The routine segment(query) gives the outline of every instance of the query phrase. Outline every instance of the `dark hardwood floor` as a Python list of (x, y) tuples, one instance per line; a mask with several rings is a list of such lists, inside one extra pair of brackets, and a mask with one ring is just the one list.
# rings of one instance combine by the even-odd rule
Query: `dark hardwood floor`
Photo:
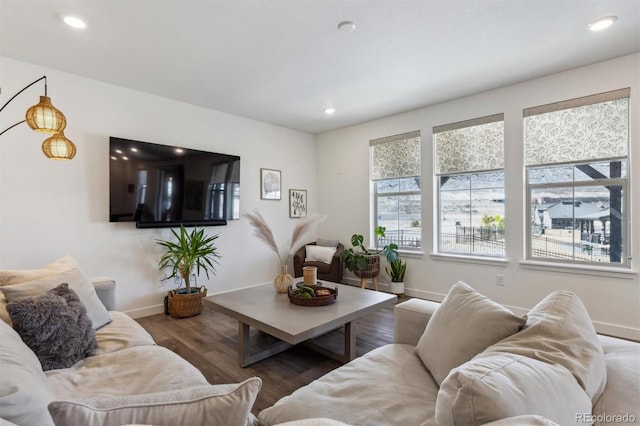
[[(273, 405), (278, 399), (311, 382), (343, 364), (302, 346), (296, 346), (272, 357), (243, 368), (238, 365), (237, 344), (238, 322), (228, 317), (205, 307), (202, 314), (191, 318), (177, 319), (161, 314), (141, 318), (137, 320), (153, 337), (157, 344), (168, 348), (186, 359), (198, 368), (212, 384), (229, 383), (237, 383), (255, 375), (262, 379), (263, 385), (251, 412), (256, 415), (263, 409)], [(370, 351), (393, 341), (393, 307), (388, 307), (363, 317), (356, 323), (356, 354), (360, 356)], [(317, 343), (334, 350), (341, 350), (343, 342), (343, 328), (316, 339)], [(251, 339), (271, 339), (271, 337), (253, 330)]]

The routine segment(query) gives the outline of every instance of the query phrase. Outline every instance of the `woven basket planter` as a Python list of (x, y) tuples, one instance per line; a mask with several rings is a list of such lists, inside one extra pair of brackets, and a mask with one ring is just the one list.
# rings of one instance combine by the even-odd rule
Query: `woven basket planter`
[(207, 291), (206, 287), (202, 286), (195, 293), (192, 287), (192, 293), (188, 294), (180, 294), (175, 290), (168, 291), (168, 308), (170, 316), (177, 318), (184, 318), (194, 316), (199, 314), (202, 312), (203, 306), (201, 300), (207, 295)]
[(378, 276), (380, 271), (380, 256), (376, 254), (377, 255), (364, 255), (367, 261), (367, 267), (363, 270), (355, 270), (354, 274), (360, 278), (373, 278)]

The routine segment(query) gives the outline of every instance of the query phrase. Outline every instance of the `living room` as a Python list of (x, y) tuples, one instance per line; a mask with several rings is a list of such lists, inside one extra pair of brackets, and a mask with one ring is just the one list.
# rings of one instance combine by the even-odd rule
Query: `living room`
[[(462, 281), (521, 315), (554, 290), (568, 290), (580, 296), (598, 332), (640, 341), (640, 280), (636, 266), (603, 268), (528, 261), (525, 255), (527, 224), (525, 184), (523, 169), (523, 109), (630, 87), (630, 133), (629, 168), (633, 173), (640, 162), (635, 135), (640, 134), (640, 116), (636, 99), (640, 99), (640, 53), (636, 52), (523, 80), (505, 77), (505, 84), (468, 94), (318, 133), (297, 130), (170, 99), (172, 94), (151, 94), (144, 87), (128, 88), (7, 55), (0, 56), (2, 104), (32, 80), (46, 74), (51, 101), (67, 116), (66, 136), (75, 142), (79, 152), (72, 161), (51, 161), (40, 153), (41, 138), (23, 124), (6, 133), (0, 141), (0, 269), (33, 269), (69, 254), (75, 257), (89, 276), (109, 276), (117, 282), (117, 309), (137, 318), (162, 312), (164, 295), (172, 286), (162, 281), (166, 273), (157, 269), (162, 250), (154, 240), (171, 238), (169, 229), (137, 229), (133, 223), (109, 223), (109, 136), (121, 137), (241, 156), (241, 213), (259, 210), (271, 226), (284, 251), (297, 219), (289, 218), (288, 189), (306, 189), (309, 211), (327, 215), (312, 237), (340, 240), (347, 246), (353, 233), (363, 234), (372, 246), (371, 180), (369, 174), (369, 144), (370, 140), (420, 130), (422, 151), (422, 246), (420, 251), (402, 253), (408, 264), (404, 293), (412, 297), (441, 301), (455, 282)], [(505, 116), (505, 214), (507, 221), (505, 257), (499, 260), (445, 255), (437, 252), (437, 219), (433, 148), (433, 127), (503, 112)], [(273, 255), (253, 234), (253, 229), (243, 217), (206, 230), (220, 235), (217, 244), (222, 257), (215, 277), (198, 277), (198, 283), (207, 287), (210, 295), (272, 281), (281, 267)], [(42, 92), (40, 84), (13, 100), (1, 114), (2, 130), (21, 118)], [(282, 171), (282, 199), (278, 201), (260, 199), (260, 168)], [(640, 231), (636, 223), (640, 209), (640, 189), (631, 179), (629, 253), (640, 253)], [(128, 65), (114, 59), (113, 74), (126, 73)], [(63, 56), (74, 55), (58, 46), (50, 49)], [(345, 282), (354, 283), (356, 278), (347, 273)], [(497, 274), (504, 278), (504, 285), (496, 285)], [(3, 31), (3, 46), (12, 43)]]

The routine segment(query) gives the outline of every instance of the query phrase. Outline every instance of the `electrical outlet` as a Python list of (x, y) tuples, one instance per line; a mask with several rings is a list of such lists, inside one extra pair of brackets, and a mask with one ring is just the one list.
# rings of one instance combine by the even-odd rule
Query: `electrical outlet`
[(499, 286), (503, 286), (505, 285), (504, 278), (504, 274), (497, 274), (496, 277), (496, 285)]

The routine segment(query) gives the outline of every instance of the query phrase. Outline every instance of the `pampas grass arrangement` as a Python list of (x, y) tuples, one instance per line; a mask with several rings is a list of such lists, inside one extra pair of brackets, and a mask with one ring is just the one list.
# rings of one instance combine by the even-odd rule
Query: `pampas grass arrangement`
[(304, 243), (303, 238), (308, 231), (316, 224), (326, 219), (326, 215), (313, 214), (299, 221), (293, 231), (287, 256), (283, 259), (273, 234), (270, 228), (258, 210), (254, 210), (254, 212), (245, 214), (251, 225), (255, 228), (254, 235), (264, 242), (272, 251), (276, 253), (282, 266), (287, 265), (290, 256), (296, 252)]

